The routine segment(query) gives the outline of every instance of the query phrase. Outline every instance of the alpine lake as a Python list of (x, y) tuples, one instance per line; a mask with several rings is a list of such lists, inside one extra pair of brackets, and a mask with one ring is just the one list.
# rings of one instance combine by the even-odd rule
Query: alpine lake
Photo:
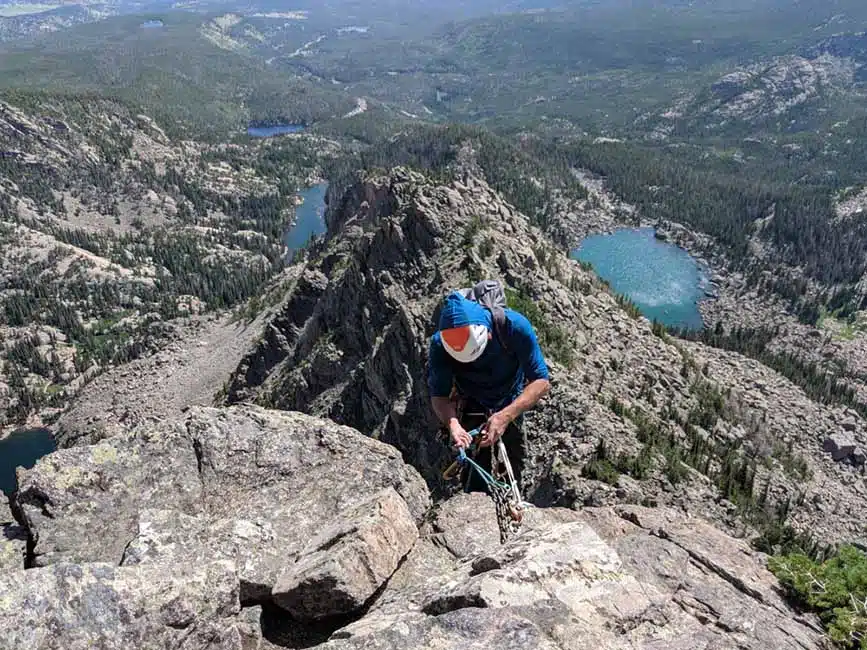
[(20, 466), (28, 469), (33, 467), (38, 459), (52, 452), (56, 449), (54, 438), (48, 429), (38, 428), (36, 429), (21, 429), (13, 432), (8, 436), (0, 441), (0, 490), (9, 496), (17, 489), (16, 468)]
[(709, 278), (704, 268), (684, 249), (657, 239), (653, 228), (620, 229), (610, 234), (588, 236), (571, 254), (574, 259), (591, 264), (599, 277), (608, 282), (614, 291), (629, 298), (650, 321), (655, 320), (667, 326), (689, 329), (703, 329), (703, 322), (698, 307), (699, 302), (707, 296)]

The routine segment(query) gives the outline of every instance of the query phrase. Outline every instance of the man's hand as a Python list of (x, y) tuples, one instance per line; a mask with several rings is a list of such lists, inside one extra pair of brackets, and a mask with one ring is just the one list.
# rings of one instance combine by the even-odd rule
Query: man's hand
[(451, 424), (450, 430), (451, 438), (456, 447), (467, 449), (471, 444), (471, 436), (459, 423), (455, 422)]
[(491, 416), (488, 420), (485, 426), (484, 433), (481, 443), (481, 447), (487, 447), (496, 443), (503, 435), (512, 421), (506, 412), (500, 411)]

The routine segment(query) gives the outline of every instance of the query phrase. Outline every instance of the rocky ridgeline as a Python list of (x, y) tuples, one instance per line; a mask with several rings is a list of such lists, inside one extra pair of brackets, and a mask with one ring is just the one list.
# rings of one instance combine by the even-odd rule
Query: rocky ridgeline
[[(0, 547), (0, 647), (10, 650), (30, 648), (158, 648), (248, 650), (263, 648), (479, 648), (492, 646), (560, 650), (594, 647), (802, 649), (822, 647), (816, 621), (796, 615), (779, 596), (774, 579), (747, 545), (675, 510), (641, 508), (529, 509), (522, 534), (501, 547), (492, 505), (485, 495), (460, 495), (434, 507), (423, 479), (393, 448), (346, 427), (298, 413), (269, 411), (256, 407), (194, 408), (184, 416), (46, 456), (31, 470), (19, 470), (20, 487), (12, 504), (24, 527), (4, 523)], [(20, 538), (23, 529), (30, 535), (25, 556)]]
[(865, 61), (829, 46), (798, 55), (780, 56), (738, 68), (721, 76), (704, 91), (680, 98), (676, 104), (654, 118), (655, 123), (649, 137), (656, 139), (667, 139), (679, 122), (692, 122), (714, 130), (722, 129), (732, 121), (741, 121), (748, 124), (758, 124), (771, 118), (791, 116), (797, 118), (797, 110), (803, 110), (820, 99), (833, 101), (836, 96), (844, 96), (857, 86), (856, 77)]
[[(431, 415), (425, 383), (426, 341), (435, 328), (437, 306), (449, 290), (484, 277), (499, 277), (536, 308), (530, 316), (539, 331), (553, 375), (552, 392), (526, 422), (530, 443), (527, 496), (539, 505), (581, 506), (631, 503), (675, 506), (741, 535), (758, 521), (781, 519), (826, 541), (867, 540), (862, 514), (867, 495), (861, 453), (835, 459), (825, 448), (831, 436), (843, 436), (865, 450), (867, 430), (861, 417), (842, 408), (817, 405), (793, 384), (756, 362), (739, 355), (655, 335), (648, 320), (629, 315), (592, 275), (555, 249), (526, 219), (479, 179), (471, 175), (444, 187), (403, 169), (387, 175), (365, 179), (348, 191), (340, 207), (329, 212), (329, 239), (314, 253), (228, 386), (227, 403), (249, 402), (328, 417), (396, 446), (436, 489), (447, 453)], [(740, 473), (739, 488), (725, 477)]]
[(84, 23), (95, 22), (104, 17), (104, 8), (96, 11), (80, 4), (62, 6), (52, 10), (36, 13), (0, 17), (0, 42), (9, 41), (57, 31)]

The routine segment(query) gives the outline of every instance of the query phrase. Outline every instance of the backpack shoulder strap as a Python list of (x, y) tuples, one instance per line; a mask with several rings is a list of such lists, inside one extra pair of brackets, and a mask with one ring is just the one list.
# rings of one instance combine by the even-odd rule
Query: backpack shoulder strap
[(491, 309), (494, 328), (495, 333), (502, 348), (508, 351), (512, 332), (511, 323), (505, 311), (502, 307), (495, 307)]

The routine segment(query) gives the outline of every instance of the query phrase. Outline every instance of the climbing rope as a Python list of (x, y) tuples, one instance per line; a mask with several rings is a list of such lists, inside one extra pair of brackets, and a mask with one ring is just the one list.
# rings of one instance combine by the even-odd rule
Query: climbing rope
[[(467, 464), (478, 473), (489, 487), (494, 487), (502, 489), (510, 489), (510, 486), (495, 479), (492, 474), (488, 472), (477, 463), (470, 457), (466, 455), (464, 448), (459, 448), (458, 458), (458, 462)], [(473, 438), (481, 433), (481, 429), (475, 429), (467, 433)]]
[[(501, 543), (505, 542), (520, 531), (523, 515), (523, 502), (502, 440), (498, 440), (495, 448), (491, 450), (491, 472), (487, 471), (465, 452), (464, 448), (459, 448), (457, 460), (442, 474), (447, 481), (454, 477), (460, 465), (469, 465), (472, 471), (477, 472), (484, 482), (491, 497), (495, 504)], [(472, 440), (481, 433), (482, 429), (478, 428), (468, 432)]]

